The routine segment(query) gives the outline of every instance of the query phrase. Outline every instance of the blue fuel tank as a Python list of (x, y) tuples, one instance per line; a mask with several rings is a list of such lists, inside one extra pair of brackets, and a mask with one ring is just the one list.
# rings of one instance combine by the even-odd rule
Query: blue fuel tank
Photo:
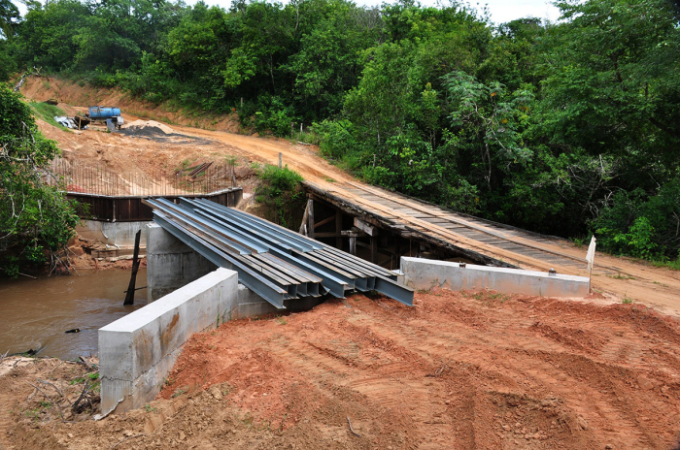
[(90, 106), (89, 109), (89, 117), (92, 119), (104, 120), (110, 118), (121, 116), (121, 112), (119, 108), (112, 107), (108, 107)]

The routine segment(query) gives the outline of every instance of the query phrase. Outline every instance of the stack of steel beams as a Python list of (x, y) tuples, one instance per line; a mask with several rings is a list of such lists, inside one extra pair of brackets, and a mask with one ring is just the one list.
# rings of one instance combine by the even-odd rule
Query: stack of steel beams
[(239, 281), (279, 309), (285, 309), (284, 301), (309, 296), (317, 297), (327, 293), (343, 299), (346, 291), (377, 291), (407, 305), (413, 305), (413, 290), (396, 283), (396, 275), (385, 269), (362, 259), (247, 213), (206, 200), (190, 200), (182, 198), (178, 205), (164, 199), (145, 200), (154, 210), (154, 220), (162, 227), (216, 265), (236, 270), (239, 275)]

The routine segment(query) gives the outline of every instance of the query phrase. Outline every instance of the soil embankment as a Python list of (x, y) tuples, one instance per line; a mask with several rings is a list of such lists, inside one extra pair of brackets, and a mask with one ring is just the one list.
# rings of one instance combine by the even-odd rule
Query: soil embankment
[(441, 290), (417, 294), (413, 309), (391, 300), (354, 295), (345, 301), (330, 301), (308, 312), (267, 319), (228, 322), (215, 331), (192, 336), (158, 399), (142, 409), (98, 422), (61, 423), (53, 413), (30, 417), (23, 413), (25, 398), (32, 390), (18, 374), (3, 375), (1, 401), (16, 413), (1, 419), (9, 433), (0, 438), (8, 448), (116, 448), (120, 449), (183, 448), (363, 448), (598, 449), (669, 449), (677, 442), (680, 386), (680, 322), (639, 305), (610, 305), (519, 296), (510, 297), (491, 292), (455, 292)]

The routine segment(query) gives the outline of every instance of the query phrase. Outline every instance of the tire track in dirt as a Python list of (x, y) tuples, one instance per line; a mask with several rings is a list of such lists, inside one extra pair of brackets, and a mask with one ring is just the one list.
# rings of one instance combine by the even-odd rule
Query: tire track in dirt
[[(647, 360), (654, 354), (668, 360), (668, 352), (649, 352), (649, 346), (668, 342), (662, 339), (652, 342), (632, 336), (652, 331), (673, 341), (677, 338), (678, 325), (650, 316), (645, 319), (649, 327), (642, 327), (637, 313), (616, 308), (561, 302), (550, 307), (551, 300), (518, 298), (496, 303), (482, 294), (472, 298), (442, 291), (417, 302), (415, 309), (405, 309), (396, 303), (379, 298), (372, 301), (357, 295), (350, 301), (351, 309), (338, 305), (324, 305), (324, 319), (308, 321), (302, 333), (293, 336), (280, 348), (270, 349), (303, 377), (314, 380), (315, 389), (327, 398), (336, 395), (327, 388), (329, 373), (336, 384), (355, 393), (363, 405), (396, 419), (410, 435), (406, 443), (413, 448), (445, 448), (448, 444), (464, 448), (491, 448), (502, 445), (519, 448), (571, 448), (562, 442), (564, 426), (580, 436), (571, 442), (583, 448), (601, 448), (611, 441), (625, 448), (664, 448), (672, 439), (673, 433), (662, 435), (638, 417), (651, 417), (670, 407), (667, 395), (630, 402), (622, 392), (651, 392), (638, 387), (640, 373), (653, 385), (652, 392), (661, 385)], [(496, 411), (502, 402), (518, 403), (511, 396), (519, 396), (524, 403), (537, 405), (558, 398), (563, 421), (554, 424), (540, 414), (532, 420), (542, 426), (521, 424), (519, 432)], [(338, 317), (327, 315), (328, 308), (333, 308)], [(564, 314), (554, 315), (555, 305)]]
[[(350, 296), (346, 302), (330, 300), (311, 311), (279, 317), (227, 322), (215, 331), (194, 335), (187, 343), (154, 407), (164, 411), (180, 399), (190, 397), (186, 406), (149, 420), (141, 410), (128, 413), (132, 424), (123, 426), (115, 416), (107, 423), (51, 424), (35, 429), (34, 424), (23, 428), (25, 442), (43, 442), (42, 449), (71, 432), (78, 437), (79, 449), (101, 442), (116, 442), (124, 429), (152, 430), (125, 448), (191, 447), (204, 448), (292, 448), (422, 449), (457, 448), (550, 450), (555, 449), (671, 449), (680, 433), (680, 367), (677, 348), (680, 321), (634, 305), (601, 305), (517, 296), (499, 299), (494, 293), (435, 291), (416, 294), (414, 309), (381, 297)], [(361, 438), (349, 432), (347, 417)]]

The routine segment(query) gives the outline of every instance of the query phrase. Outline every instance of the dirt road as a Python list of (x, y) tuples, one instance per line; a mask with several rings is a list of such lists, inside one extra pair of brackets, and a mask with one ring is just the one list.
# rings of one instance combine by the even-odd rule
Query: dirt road
[[(43, 407), (37, 418), (23, 413), (37, 407), (24, 401), (33, 389), (25, 382), (47, 377), (47, 371), (10, 373), (0, 378), (0, 400), (13, 414), (0, 416), (0, 429), (9, 430), (0, 439), (8, 448), (83, 449), (217, 448), (498, 449), (670, 449), (677, 441), (680, 424), (680, 322), (639, 305), (610, 305), (517, 296), (509, 297), (490, 292), (454, 292), (443, 290), (417, 294), (414, 309), (382, 297), (351, 296), (345, 301), (330, 301), (308, 312), (267, 319), (228, 322), (215, 331), (194, 335), (186, 345), (159, 398), (146, 407), (98, 422), (61, 423), (54, 408)], [(56, 372), (57, 378), (69, 375)]]

